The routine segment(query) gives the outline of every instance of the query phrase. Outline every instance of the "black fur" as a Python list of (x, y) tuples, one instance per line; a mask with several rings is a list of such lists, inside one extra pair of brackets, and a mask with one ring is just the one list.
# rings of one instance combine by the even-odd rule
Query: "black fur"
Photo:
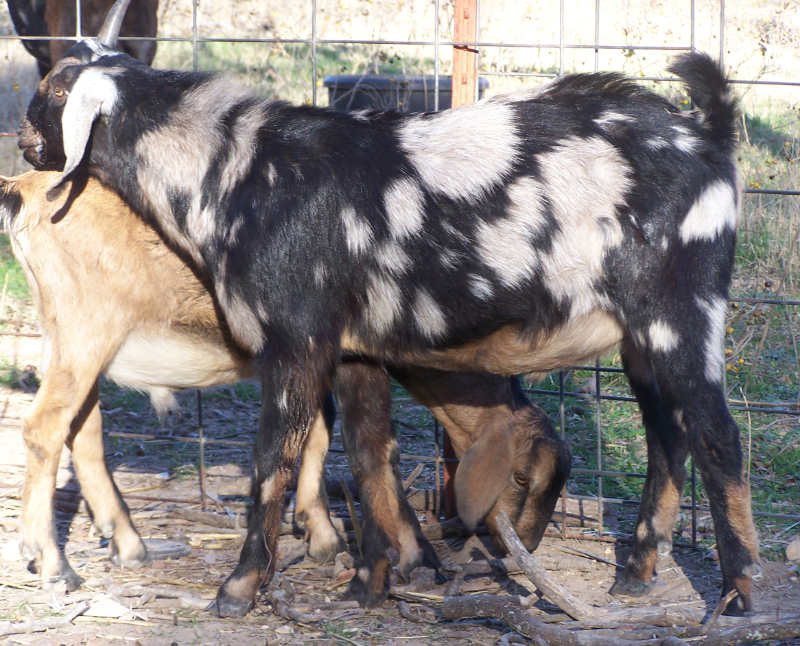
[[(719, 68), (702, 54), (683, 56), (673, 69), (688, 82), (702, 118), (687, 117), (659, 97), (614, 74), (569, 76), (530, 96), (489, 100), (473, 110), (488, 112), (494, 123), (509, 118), (507, 130), (447, 128), (449, 115), (404, 116), (393, 113), (343, 115), (320, 109), (221, 97), (219, 113), (195, 123), (186, 115), (218, 81), (206, 75), (155, 71), (118, 54), (55, 73), (52, 81), (65, 82), (91, 68), (113, 67), (117, 95), (110, 111), (96, 121), (86, 160), (90, 169), (183, 248), (189, 250), (208, 272), (234, 336), (258, 356), (265, 399), (256, 454), (256, 487), (287, 471), (341, 355), (343, 335), (356, 340), (355, 350), (378, 361), (421, 361), (439, 368), (437, 351), (478, 342), (507, 325), (519, 326), (523, 340), (538, 341), (591, 313), (613, 316), (633, 354), (644, 356), (642, 374), (632, 376), (652, 445), (684, 428), (673, 418), (680, 413), (714, 507), (726, 586), (736, 586), (747, 610), (752, 601), (743, 581), (755, 558), (752, 519), (732, 518), (724, 503), (730, 490), (743, 484), (738, 429), (729, 414), (717, 375), (717, 339), (732, 269), (737, 178), (732, 159), (735, 109)], [(239, 566), (220, 591), (220, 607), (243, 608), (246, 600), (231, 592), (253, 572), (270, 575), (279, 492), (254, 510)], [(28, 112), (29, 128), (44, 138), (45, 153), (27, 149), (28, 159), (42, 166), (57, 163), (61, 109), (46, 93), (38, 94)], [(662, 482), (681, 479), (679, 442), (667, 442), (662, 452), (655, 451), (639, 522), (652, 528)], [(479, 151), (474, 158), (453, 160), (431, 180), (426, 165), (450, 153), (450, 137), (467, 138)], [(653, 568), (640, 566), (658, 537), (640, 539), (625, 575), (648, 582)], [(244, 141), (234, 133), (260, 110), (260, 127)], [(408, 131), (429, 133), (418, 145), (426, 157), (417, 158), (407, 142)], [(446, 186), (447, 173), (462, 173), (466, 188), (454, 195)], [(199, 197), (204, 213), (186, 213), (184, 194)], [(180, 159), (159, 160), (179, 143), (190, 151)], [(167, 209), (153, 206), (164, 192), (170, 197)], [(483, 369), (480, 351), (466, 369)], [(518, 363), (493, 367), (501, 373), (520, 369)], [(479, 189), (468, 190), (473, 176), (480, 178)], [(82, 59), (93, 61), (97, 54), (77, 52)], [(191, 167), (203, 163), (198, 181)], [(442, 131), (431, 136), (426, 127), (433, 125)], [(561, 365), (556, 357), (544, 369)]]

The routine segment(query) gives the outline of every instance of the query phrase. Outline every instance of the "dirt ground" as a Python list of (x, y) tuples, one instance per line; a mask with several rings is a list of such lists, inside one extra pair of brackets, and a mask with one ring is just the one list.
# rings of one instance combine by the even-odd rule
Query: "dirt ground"
[[(157, 554), (151, 566), (136, 570), (115, 568), (108, 559), (106, 542), (94, 532), (65, 450), (59, 472), (56, 504), (59, 533), (71, 564), (85, 580), (80, 589), (67, 595), (63, 590), (40, 590), (37, 577), (19, 557), (16, 532), (21, 510), (19, 494), (25, 471), (20, 417), (34, 396), (30, 376), (21, 369), (18, 383), (0, 389), (0, 528), (0, 589), (0, 635), (6, 621), (58, 621), (85, 603), (89, 609), (70, 623), (41, 632), (12, 634), (0, 639), (7, 644), (353, 644), (460, 644), (531, 643), (500, 622), (492, 620), (441, 621), (435, 611), (442, 597), (453, 592), (453, 583), (436, 584), (430, 571), (418, 570), (410, 587), (397, 581), (390, 599), (377, 609), (363, 609), (345, 598), (353, 563), (341, 554), (335, 564), (318, 564), (305, 557), (301, 531), (281, 537), (278, 574), (261, 595), (255, 608), (245, 619), (221, 619), (204, 609), (236, 562), (242, 538), (242, 532), (186, 519), (187, 511), (200, 511), (198, 482), (196, 448), (174, 437), (197, 435), (195, 400), (191, 393), (182, 398), (185, 413), (162, 428), (139, 400), (126, 401), (123, 393), (111, 390), (103, 399), (106, 430), (152, 434), (159, 440), (107, 438), (107, 457), (139, 531)], [(712, 611), (719, 600), (720, 569), (709, 553), (681, 546), (659, 563), (657, 585), (648, 598), (624, 601), (607, 593), (628, 550), (625, 543), (591, 540), (596, 534), (596, 504), (570, 498), (566, 512), (569, 535), (587, 537), (563, 539), (556, 534), (563, 516), (555, 514), (553, 530), (534, 554), (551, 576), (584, 602), (598, 606), (653, 605)], [(537, 617), (565, 619), (555, 607), (535, 596), (534, 588), (524, 575), (482, 562), (489, 551), (486, 536), (453, 536), (433, 543), (444, 564), (460, 564), (465, 575), (459, 592), (517, 595), (528, 599)], [(207, 455), (208, 518), (222, 519), (243, 512), (249, 469), (249, 448), (208, 446)], [(203, 429), (209, 438), (249, 439), (258, 416), (258, 402), (229, 387), (203, 397)], [(784, 616), (800, 614), (800, 592), (797, 564), (766, 562), (766, 576), (756, 584), (757, 612)], [(397, 425), (404, 454), (433, 455), (433, 434), (424, 412), (411, 402), (400, 401), (402, 422)], [(36, 365), (37, 339), (1, 336), (0, 353), (19, 366)], [(606, 537), (611, 541), (636, 509), (608, 506), (604, 510)], [(349, 474), (337, 433), (327, 467), (329, 482), (345, 481)], [(417, 501), (429, 500), (435, 470), (428, 464), (414, 483)], [(344, 500), (331, 496), (332, 513), (346, 524), (350, 521)], [(423, 527), (431, 526), (432, 513), (419, 509)], [(406, 478), (418, 463), (404, 460), (402, 474)], [(359, 551), (350, 531), (350, 555)], [(284, 520), (291, 523), (291, 500)], [(402, 600), (411, 611), (400, 614)]]

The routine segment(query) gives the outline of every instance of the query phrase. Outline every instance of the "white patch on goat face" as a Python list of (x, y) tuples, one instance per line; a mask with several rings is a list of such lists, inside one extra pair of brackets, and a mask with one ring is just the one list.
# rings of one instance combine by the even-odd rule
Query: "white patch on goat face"
[(348, 206), (343, 208), (340, 214), (345, 233), (346, 243), (349, 251), (354, 255), (359, 256), (365, 252), (373, 240), (373, 232), (370, 223), (366, 220), (360, 217), (352, 206)]
[(724, 332), (727, 303), (726, 299), (720, 296), (715, 296), (709, 299), (695, 297), (696, 304), (705, 314), (707, 318), (708, 328), (704, 347), (705, 351), (705, 376), (708, 381), (714, 383), (721, 383), (724, 365)]
[(468, 278), (468, 286), (471, 293), (480, 300), (489, 300), (493, 295), (494, 291), (491, 282), (484, 277), (476, 274), (471, 274)]
[(648, 335), (651, 349), (658, 352), (669, 352), (673, 350), (677, 347), (679, 340), (679, 334), (665, 321), (660, 319), (652, 322), (648, 330)]
[(674, 146), (679, 150), (687, 154), (693, 154), (700, 145), (701, 141), (696, 137), (686, 128), (682, 126), (673, 126), (672, 129), (678, 134), (673, 141)]
[(580, 316), (601, 305), (601, 296), (593, 286), (602, 275), (603, 262), (607, 252), (621, 244), (623, 235), (617, 213), (632, 183), (632, 170), (617, 149), (604, 139), (597, 137), (587, 138), (569, 137), (553, 150), (537, 156), (540, 166), (545, 193), (550, 200), (559, 229), (553, 236), (550, 253), (540, 255), (544, 275), (543, 282), (557, 300), (571, 301), (571, 316)]
[(494, 101), (483, 101), (432, 115), (410, 117), (398, 132), (401, 147), (410, 158), (428, 190), (435, 194), (441, 194), (455, 200), (474, 201), (480, 199), (500, 183), (513, 167), (518, 154), (519, 139), (515, 127), (513, 106), (506, 102)]
[(428, 340), (432, 341), (444, 334), (446, 330), (446, 321), (443, 312), (439, 306), (426, 290), (422, 289), (417, 289), (415, 299), (413, 306), (413, 313), (417, 327), (420, 331)]
[(383, 197), (390, 232), (394, 238), (400, 240), (416, 234), (421, 230), (424, 216), (424, 196), (417, 182), (408, 178), (403, 178), (393, 182), (385, 191)]
[(705, 188), (690, 209), (680, 226), (680, 236), (683, 243), (699, 240), (713, 241), (724, 229), (735, 229), (738, 219), (738, 211), (734, 187), (725, 180), (716, 180)]
[(375, 332), (382, 335), (388, 333), (400, 312), (400, 308), (402, 292), (397, 284), (390, 276), (370, 274), (368, 278), (367, 291), (367, 312), (366, 316)]
[(502, 283), (508, 287), (515, 287), (534, 274), (539, 265), (539, 259), (531, 239), (545, 223), (542, 211), (542, 197), (544, 190), (540, 182), (530, 177), (524, 177), (515, 181), (508, 189), (509, 205), (505, 216), (491, 223), (482, 222), (477, 229), (476, 238), (479, 255), (483, 263), (494, 270)]

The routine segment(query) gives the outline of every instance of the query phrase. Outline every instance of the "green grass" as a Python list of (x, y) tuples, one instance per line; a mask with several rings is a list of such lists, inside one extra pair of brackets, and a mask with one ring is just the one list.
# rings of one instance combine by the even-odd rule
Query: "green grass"
[[(30, 291), (22, 268), (14, 257), (12, 251), (8, 235), (5, 232), (0, 235), (0, 290), (5, 289), (7, 298), (8, 296), (21, 300), (26, 300), (30, 298)], [(1, 317), (5, 313), (0, 313)]]

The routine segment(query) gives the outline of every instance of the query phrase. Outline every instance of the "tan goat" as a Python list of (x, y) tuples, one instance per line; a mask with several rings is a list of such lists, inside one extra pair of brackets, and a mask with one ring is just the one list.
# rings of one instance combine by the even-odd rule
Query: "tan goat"
[[(147, 553), (105, 464), (97, 381), (101, 372), (120, 384), (148, 392), (157, 410), (170, 406), (173, 390), (234, 382), (251, 375), (250, 359), (233, 344), (207, 289), (183, 261), (111, 191), (91, 177), (84, 188), (50, 203), (45, 195), (58, 173), (30, 172), (15, 178), (0, 178), (0, 207), (14, 247), (36, 299), (47, 348), (43, 356), (44, 377), (24, 426), (28, 465), (23, 503), (23, 553), (39, 559), (42, 582), (64, 579), (72, 589), (81, 583), (57, 545), (53, 517), (53, 498), (59, 454), (67, 443), (83, 493), (102, 534), (111, 539), (112, 560), (129, 565), (146, 563)], [(476, 521), (501, 509), (507, 511), (531, 550), (539, 542), (569, 468), (568, 453), (541, 410), (531, 405), (508, 378), (451, 373), (397, 366), (391, 372), (417, 399), (429, 406), (446, 429), (462, 462), (456, 480), (459, 508)], [(402, 493), (397, 470), (397, 447), (389, 421), (388, 379), (382, 367), (347, 360), (337, 372), (337, 397), (345, 422), (345, 444), (363, 495), (377, 517), (368, 519), (370, 578), (363, 593), (366, 601), (376, 601), (382, 596), (386, 542), (399, 551), (401, 575), (423, 561), (437, 561)], [(306, 442), (298, 483), (296, 514), (304, 520), (309, 537), (309, 553), (320, 561), (331, 557), (341, 545), (328, 516), (322, 473), (330, 436), (322, 415), (318, 415)], [(479, 463), (486, 443), (502, 446), (491, 462)]]

